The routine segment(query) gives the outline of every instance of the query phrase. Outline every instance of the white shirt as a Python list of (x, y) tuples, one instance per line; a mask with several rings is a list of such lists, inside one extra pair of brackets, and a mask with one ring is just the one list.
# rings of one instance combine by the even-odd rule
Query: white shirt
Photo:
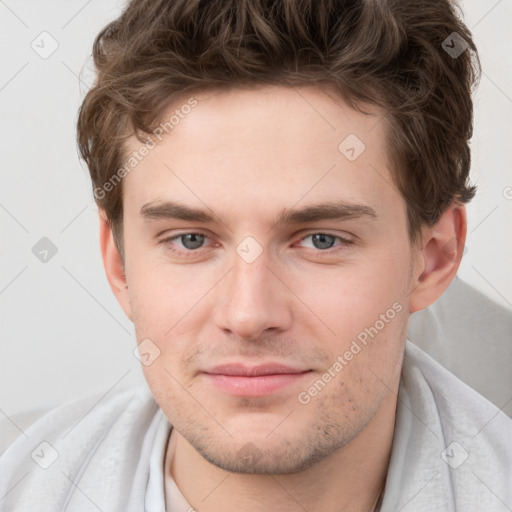
[[(171, 426), (147, 387), (110, 394), (97, 403), (93, 398), (67, 404), (49, 413), (26, 431), (0, 458), (0, 512), (85, 512), (89, 511), (116, 512), (189, 512), (193, 510), (170, 477), (169, 464), (172, 459), (172, 449), (164, 469), (165, 454)], [(398, 400), (393, 443), (381, 512), (510, 512), (512, 508), (512, 420), (497, 408), (411, 343), (407, 342)]]
[[(434, 407), (424, 408), (425, 415), (417, 415), (412, 398), (416, 396), (431, 395), (438, 403), (442, 398), (443, 391), (450, 392), (452, 388), (463, 402), (463, 391), (472, 391), (446, 372), (441, 372), (444, 378), (438, 382), (438, 389), (420, 385), (415, 374), (418, 370), (406, 361), (400, 390), (391, 462), (386, 483), (384, 501), (379, 512), (395, 512), (396, 503), (404, 511), (427, 510), (458, 510), (465, 512), (475, 510), (500, 510), (500, 497), (494, 496), (491, 488), (484, 492), (489, 500), (479, 508), (475, 504), (481, 501), (480, 492), (487, 484), (480, 479), (478, 463), (465, 471), (461, 469), (462, 478), (469, 478), (477, 492), (471, 492), (471, 485), (467, 495), (459, 498), (462, 502), (455, 504), (449, 488), (450, 479), (457, 480), (457, 472), (471, 457), (471, 446), (475, 446), (475, 450), (482, 450), (479, 446), (474, 444), (473, 438), (479, 435), (479, 428), (486, 428), (486, 417), (481, 415), (481, 422), (474, 425), (466, 424), (461, 429), (447, 424), (446, 433), (445, 446), (434, 429), (430, 428), (429, 423), (436, 424), (440, 419)], [(160, 434), (151, 455), (150, 475), (146, 500), (146, 512), (191, 512), (195, 510), (187, 501), (180, 491), (170, 473), (170, 464), (174, 451), (171, 445), (166, 457), (169, 438), (172, 428), (161, 411)], [(411, 344), (407, 345), (407, 357), (415, 356), (428, 361), (427, 356)], [(444, 508), (435, 508), (431, 494), (437, 494)], [(504, 415), (497, 410), (487, 418), (491, 423), (496, 415)], [(509, 425), (509, 447), (512, 442), (512, 421)], [(461, 411), (461, 420), (473, 411)], [(403, 485), (408, 476), (411, 480), (408, 485)], [(495, 474), (491, 478), (492, 483), (499, 475)], [(490, 475), (496, 469), (491, 467)], [(485, 458), (485, 451), (480, 454)], [(508, 509), (503, 504), (503, 511)], [(404, 494), (406, 486), (408, 494)], [(428, 508), (428, 502), (433, 508)]]

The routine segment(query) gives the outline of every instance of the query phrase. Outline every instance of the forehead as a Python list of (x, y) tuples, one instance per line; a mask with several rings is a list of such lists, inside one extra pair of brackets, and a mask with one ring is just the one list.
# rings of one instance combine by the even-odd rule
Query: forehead
[[(385, 198), (396, 202), (397, 193), (388, 168), (385, 143), (383, 115), (375, 109), (365, 109), (366, 113), (355, 110), (334, 94), (315, 87), (291, 88), (268, 86), (259, 88), (211, 91), (183, 98), (173, 103), (162, 118), (157, 143), (125, 178), (124, 201), (139, 208), (150, 201), (179, 198), (199, 206), (202, 199), (211, 203), (224, 203), (224, 208), (251, 207), (253, 214), (276, 205), (289, 206), (304, 199), (334, 200), (339, 198), (360, 203), (366, 200), (384, 203)], [(133, 136), (128, 143), (128, 154), (140, 151), (141, 143)]]

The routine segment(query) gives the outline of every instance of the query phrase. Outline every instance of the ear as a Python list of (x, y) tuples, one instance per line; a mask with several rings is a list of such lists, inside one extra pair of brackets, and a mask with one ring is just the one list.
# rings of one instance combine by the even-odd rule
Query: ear
[(448, 208), (433, 227), (424, 230), (419, 252), (418, 264), (415, 269), (411, 292), (409, 298), (409, 309), (411, 313), (424, 309), (435, 302), (446, 290), (454, 278), (459, 267), (464, 250), (467, 230), (466, 208), (462, 205), (453, 205)]
[(131, 304), (129, 296), (123, 262), (114, 241), (111, 228), (104, 211), (100, 209), (99, 214), (100, 246), (105, 272), (110, 286), (120, 305), (130, 320), (133, 321)]

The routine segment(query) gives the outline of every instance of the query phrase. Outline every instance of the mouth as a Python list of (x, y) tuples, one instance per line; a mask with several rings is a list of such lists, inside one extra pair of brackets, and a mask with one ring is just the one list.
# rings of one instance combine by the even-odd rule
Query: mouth
[(275, 393), (295, 383), (311, 373), (311, 370), (307, 370), (274, 363), (253, 366), (249, 366), (241, 364), (228, 364), (217, 366), (203, 372), (206, 379), (214, 386), (224, 392), (233, 396), (248, 397), (267, 396)]

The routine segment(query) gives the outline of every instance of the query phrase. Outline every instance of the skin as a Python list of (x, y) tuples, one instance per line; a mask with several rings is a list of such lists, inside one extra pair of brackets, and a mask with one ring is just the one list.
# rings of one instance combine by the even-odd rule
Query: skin
[[(174, 427), (168, 451), (173, 454), (170, 472), (189, 503), (200, 512), (246, 510), (371, 511), (385, 480), (391, 448), (398, 389), (409, 315), (433, 303), (451, 283), (460, 262), (467, 227), (464, 207), (452, 204), (433, 227), (424, 227), (419, 244), (411, 245), (407, 230), (406, 204), (393, 184), (386, 151), (385, 123), (376, 108), (370, 115), (353, 110), (340, 99), (316, 87), (299, 88), (266, 87), (241, 90), (227, 90), (197, 94), (198, 105), (123, 179), (124, 264), (117, 250), (105, 215), (100, 211), (100, 237), (106, 273), (118, 301), (135, 326), (138, 343), (149, 338), (161, 355), (142, 369), (156, 400)], [(234, 362), (250, 365), (276, 362), (307, 371), (287, 386), (265, 396), (233, 396), (216, 387), (204, 372), (216, 365)], [(364, 329), (374, 325), (393, 306), (401, 308), (355, 356), (305, 405), (297, 398), (324, 375)], [(355, 215), (339, 219), (304, 219), (299, 223), (275, 223), (282, 210), (339, 202), (371, 209), (375, 215)], [(153, 212), (167, 200), (204, 210), (215, 218), (207, 222), (167, 218)], [(355, 134), (367, 147), (355, 161), (349, 161), (337, 147), (350, 134)], [(252, 263), (241, 257), (236, 247), (254, 251), (256, 246), (239, 245), (250, 235), (262, 251)], [(135, 151), (141, 144), (132, 137), (126, 149)], [(177, 237), (196, 232), (206, 238)], [(141, 214), (152, 207), (153, 216)]]

